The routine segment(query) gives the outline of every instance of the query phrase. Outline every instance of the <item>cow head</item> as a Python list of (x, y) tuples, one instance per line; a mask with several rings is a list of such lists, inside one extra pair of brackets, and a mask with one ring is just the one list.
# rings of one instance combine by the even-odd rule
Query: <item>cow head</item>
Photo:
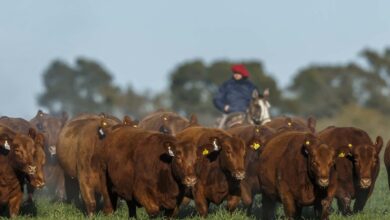
[(179, 141), (174, 145), (171, 143), (165, 146), (168, 153), (172, 158), (172, 168), (175, 175), (179, 180), (183, 184), (188, 187), (192, 187), (196, 184), (197, 180), (195, 169), (196, 162), (197, 158), (197, 147), (193, 143), (186, 141)]
[(174, 135), (174, 136), (179, 132), (189, 127), (198, 125), (198, 120), (196, 116), (197, 115), (192, 114), (189, 121), (186, 119), (174, 114), (163, 114), (161, 117), (161, 125), (159, 129), (160, 132), (166, 134)]
[(30, 135), (36, 135), (32, 137), (21, 134), (16, 134), (13, 138), (10, 145), (10, 151), (9, 155), (11, 166), (15, 169), (20, 171), (26, 174), (30, 182), (33, 186), (38, 188), (43, 186), (45, 183), (43, 175), (43, 165), (45, 162), (45, 157), (43, 149), (44, 139), (43, 135), (40, 133), (35, 133), (30, 130)]
[(51, 161), (55, 161), (56, 151), (56, 142), (57, 144), (59, 134), (62, 128), (66, 122), (68, 118), (68, 116), (66, 113), (62, 113), (62, 115), (57, 117), (58, 116), (53, 116), (45, 113), (41, 110), (39, 110), (34, 118), (30, 120), (30, 122), (37, 130), (43, 134), (45, 138), (44, 149), (46, 155), (50, 160)]
[(220, 164), (222, 169), (229, 172), (235, 179), (239, 180), (243, 180), (246, 174), (245, 171), (245, 167), (244, 163), (246, 150), (244, 141), (240, 138), (234, 135), (233, 136), (215, 137), (213, 140), (213, 146), (220, 151), (219, 154)]
[(360, 187), (364, 189), (370, 187), (373, 181), (373, 174), (379, 163), (379, 154), (382, 148), (383, 144), (383, 140), (381, 136), (377, 136), (375, 145), (369, 144), (359, 144), (355, 145), (349, 144), (347, 148), (344, 146), (346, 158), (352, 160), (354, 172), (358, 179)]
[(307, 168), (309, 173), (315, 180), (316, 184), (322, 187), (328, 187), (330, 180), (330, 174), (331, 170), (334, 166), (336, 157), (336, 153), (334, 149), (325, 144), (318, 139), (311, 135), (307, 135), (305, 139), (302, 147), (302, 151), (304, 155), (307, 159)]

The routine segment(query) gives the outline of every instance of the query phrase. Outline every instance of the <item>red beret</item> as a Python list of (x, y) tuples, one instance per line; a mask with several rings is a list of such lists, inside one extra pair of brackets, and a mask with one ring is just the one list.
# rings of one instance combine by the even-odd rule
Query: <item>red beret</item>
[(244, 77), (249, 77), (250, 73), (249, 72), (243, 64), (235, 64), (237, 65), (233, 65), (231, 68), (231, 70), (234, 74), (235, 73), (241, 74)]

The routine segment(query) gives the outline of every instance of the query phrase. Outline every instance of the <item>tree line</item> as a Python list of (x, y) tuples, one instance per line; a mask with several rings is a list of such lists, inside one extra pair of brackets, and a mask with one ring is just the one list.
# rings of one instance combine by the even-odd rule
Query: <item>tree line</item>
[[(180, 64), (169, 74), (168, 89), (157, 94), (143, 93), (137, 92), (130, 86), (123, 88), (113, 83), (113, 75), (98, 62), (84, 58), (78, 58), (73, 66), (61, 60), (54, 60), (43, 73), (44, 92), (38, 95), (38, 104), (54, 114), (65, 111), (72, 115), (84, 112), (109, 112), (118, 116), (129, 115), (135, 118), (140, 118), (157, 109), (166, 109), (185, 114), (197, 113), (201, 121), (209, 122), (220, 114), (212, 104), (212, 98), (219, 85), (231, 76), (230, 66), (236, 62), (221, 60), (207, 64), (201, 60), (193, 60)], [(364, 49), (358, 54), (362, 61), (335, 65), (310, 65), (299, 70), (288, 87), (283, 90), (270, 73), (266, 72), (261, 61), (254, 60), (241, 62), (247, 67), (251, 74), (250, 80), (255, 84), (260, 91), (268, 87), (271, 91), (270, 98), (273, 113), (277, 115), (281, 114), (323, 117), (331, 117), (336, 115), (346, 106), (356, 105), (360, 107), (374, 109), (384, 114), (390, 114), (390, 47), (378, 52), (371, 49)]]

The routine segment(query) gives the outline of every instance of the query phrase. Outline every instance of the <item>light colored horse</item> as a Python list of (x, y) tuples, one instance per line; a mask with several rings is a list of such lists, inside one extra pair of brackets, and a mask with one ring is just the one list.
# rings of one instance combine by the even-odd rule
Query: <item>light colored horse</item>
[(223, 114), (221, 118), (217, 119), (216, 127), (223, 129), (231, 128), (236, 125), (243, 124), (249, 124), (262, 125), (270, 121), (271, 119), (270, 115), (269, 110), (271, 106), (268, 100), (268, 92), (264, 92), (262, 98), (255, 89), (252, 94), (251, 101), (246, 112), (238, 112), (227, 114)]

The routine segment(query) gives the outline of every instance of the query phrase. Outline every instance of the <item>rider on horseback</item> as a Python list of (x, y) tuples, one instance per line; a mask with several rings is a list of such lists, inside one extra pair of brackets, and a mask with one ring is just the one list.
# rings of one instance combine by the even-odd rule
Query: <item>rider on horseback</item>
[[(251, 101), (252, 94), (254, 93), (258, 94), (256, 87), (252, 82), (248, 80), (249, 72), (244, 65), (240, 64), (236, 64), (231, 67), (233, 74), (232, 78), (224, 82), (220, 87), (216, 95), (213, 100), (214, 104), (216, 108), (224, 113), (224, 116), (219, 126), (219, 127), (223, 127), (227, 117), (227, 114), (236, 113), (241, 113), (241, 115), (245, 115), (246, 112)], [(264, 95), (268, 95), (268, 90), (265, 90)]]

